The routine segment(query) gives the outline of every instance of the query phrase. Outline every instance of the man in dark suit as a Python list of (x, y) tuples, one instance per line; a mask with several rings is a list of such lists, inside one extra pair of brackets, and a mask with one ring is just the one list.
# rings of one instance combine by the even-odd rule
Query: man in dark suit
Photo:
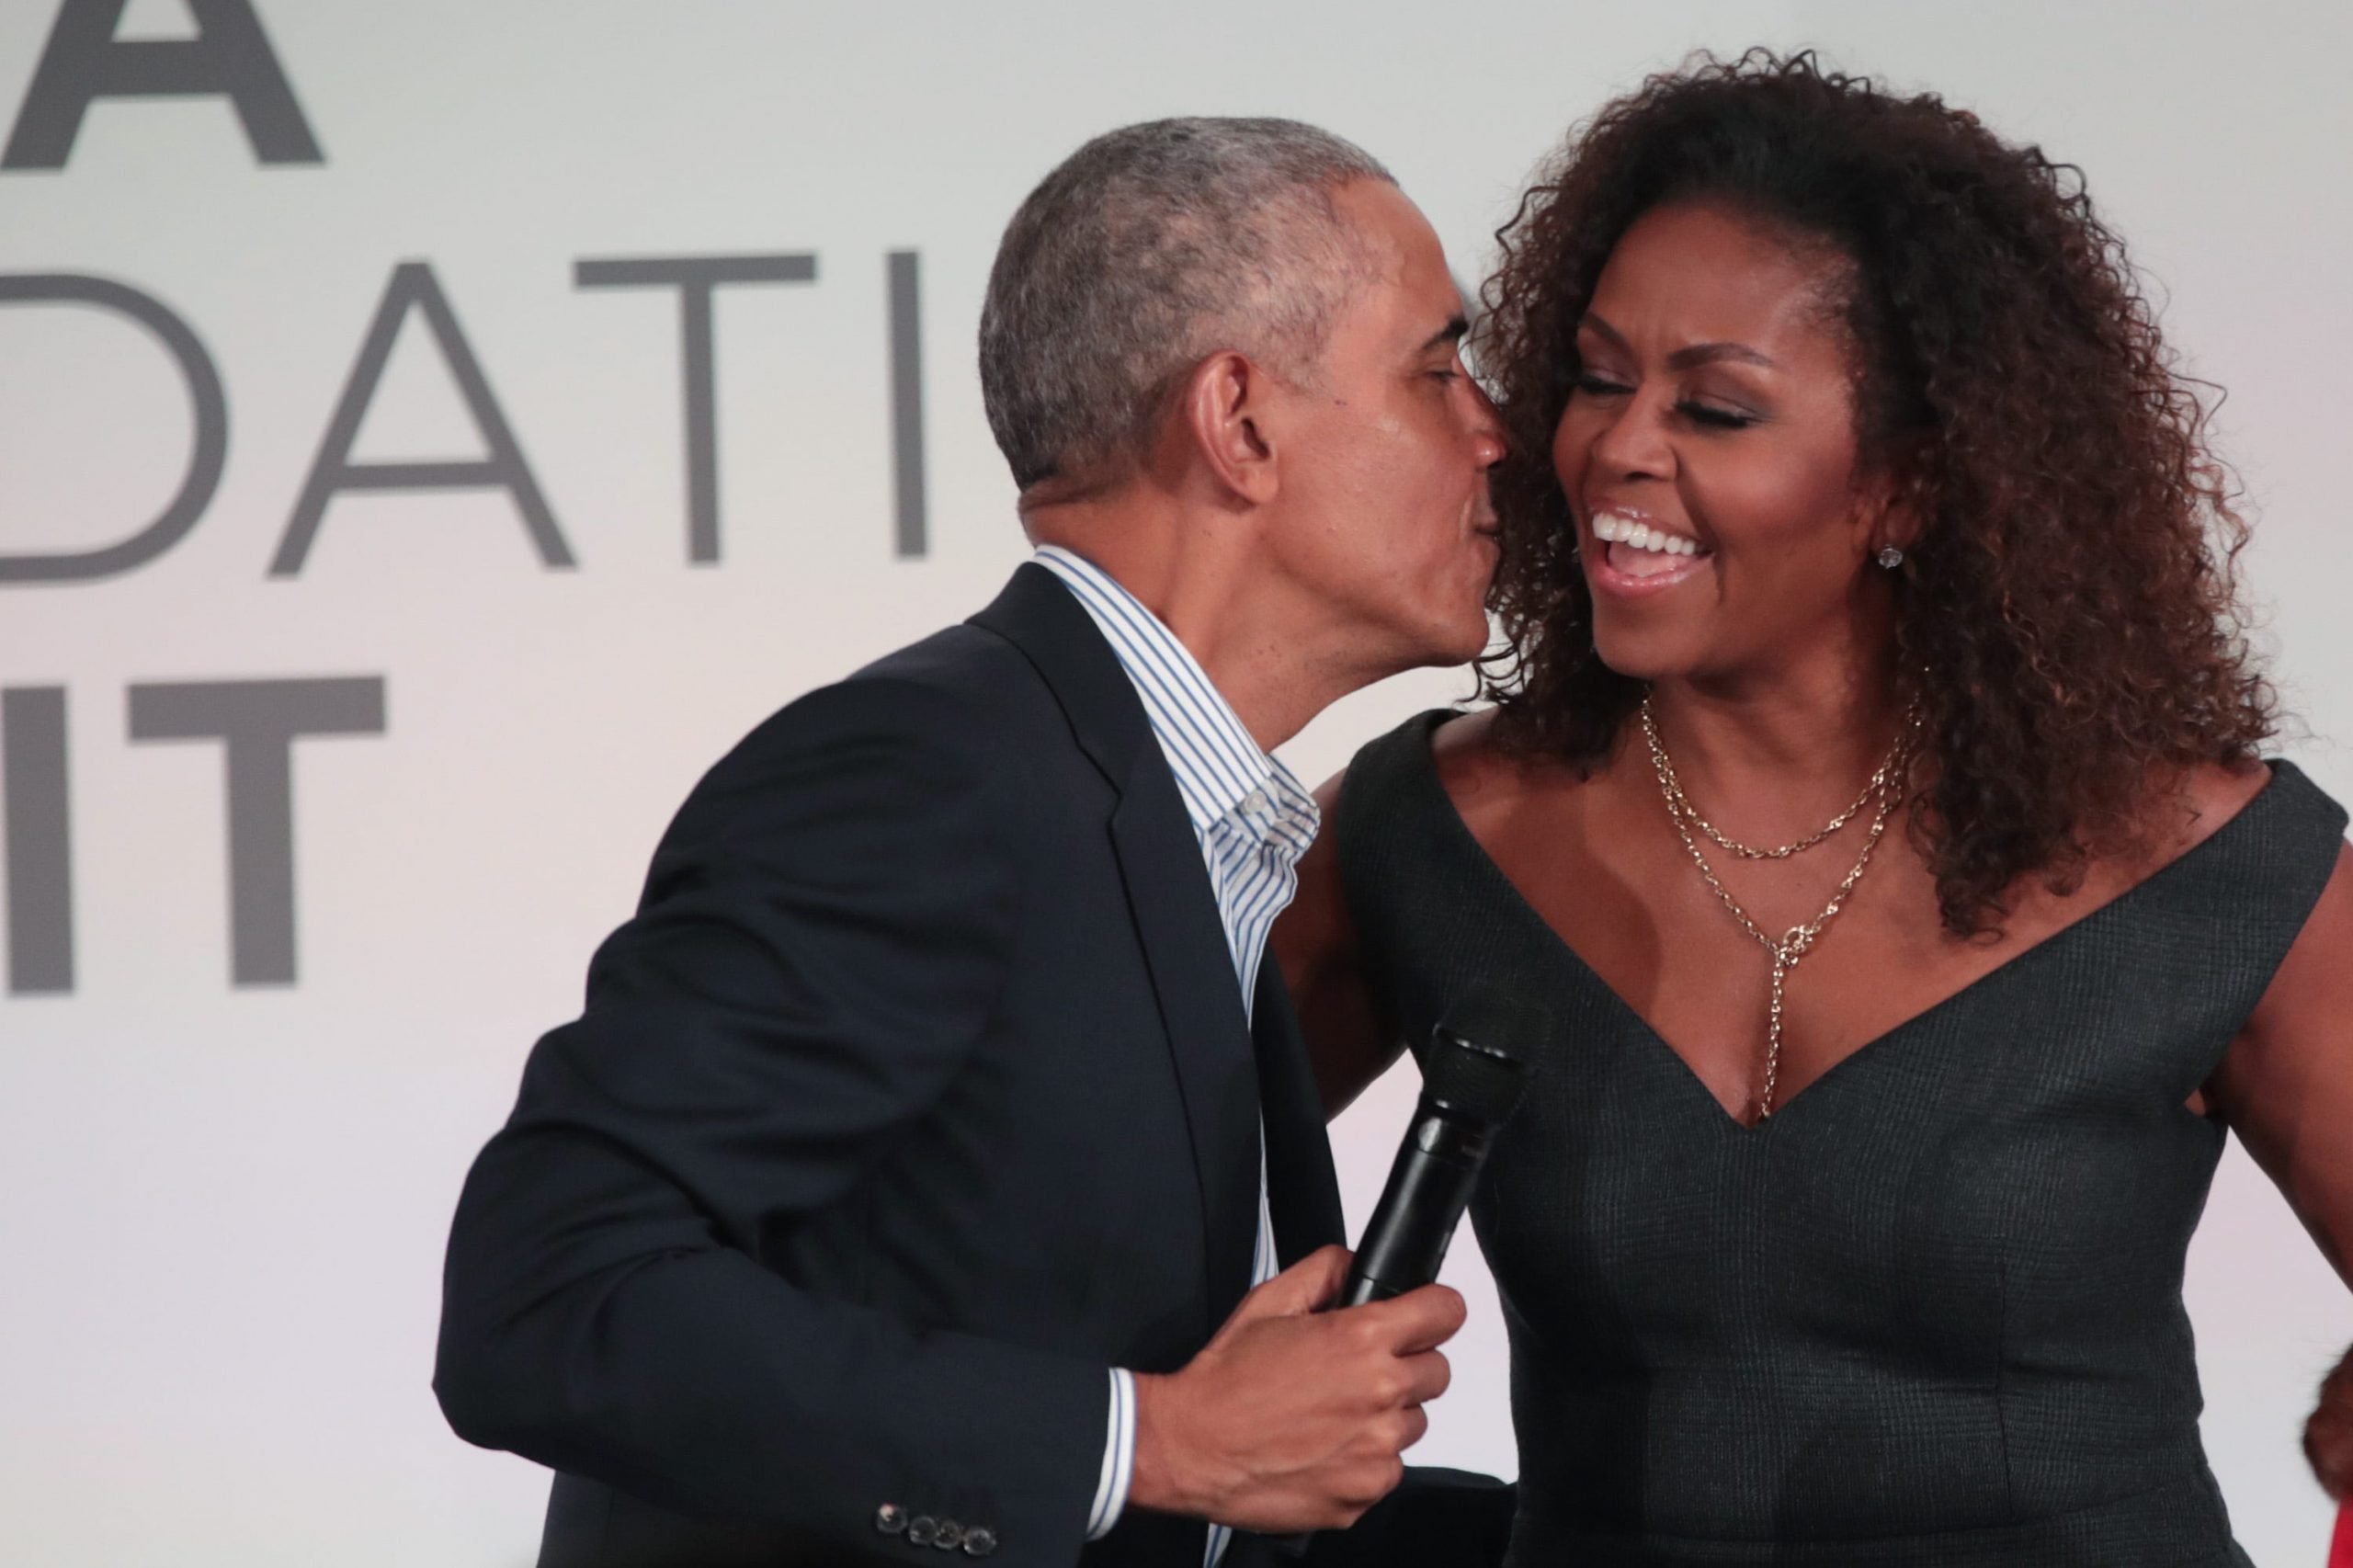
[(1275, 1550), (1254, 1534), (1346, 1527), (1394, 1484), (1462, 1309), (1443, 1288), (1319, 1315), (1345, 1270), (1339, 1203), (1313, 1086), (1265, 935), (1315, 826), (1313, 801), (1267, 753), (1336, 697), (1400, 669), (1477, 653), (1495, 551), (1484, 474), (1503, 450), (1492, 410), (1461, 371), (1461, 310), (1434, 233), (1378, 165), (1347, 142), (1287, 121), (1178, 120), (1130, 128), (1089, 142), (1031, 194), (1004, 238), (983, 319), (983, 386), (1038, 555), (981, 614), (785, 708), (708, 773), (661, 842), (639, 912), (596, 955), (583, 1015), (538, 1043), (511, 1119), (477, 1160), (452, 1224), (436, 1391), (459, 1433), (554, 1467), (543, 1566), (928, 1562), (949, 1553), (1031, 1566), (1244, 1567)]

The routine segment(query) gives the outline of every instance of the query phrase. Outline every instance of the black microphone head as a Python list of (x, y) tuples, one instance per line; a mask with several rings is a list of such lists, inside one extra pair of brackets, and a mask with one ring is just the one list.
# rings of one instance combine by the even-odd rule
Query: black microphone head
[(1480, 989), (1455, 1003), (1433, 1030), (1431, 1042), (1421, 1061), (1426, 1095), (1459, 1115), (1488, 1127), (1498, 1126), (1514, 1112), (1526, 1088), (1526, 1063), (1549, 1028), (1549, 1017), (1542, 1008)]

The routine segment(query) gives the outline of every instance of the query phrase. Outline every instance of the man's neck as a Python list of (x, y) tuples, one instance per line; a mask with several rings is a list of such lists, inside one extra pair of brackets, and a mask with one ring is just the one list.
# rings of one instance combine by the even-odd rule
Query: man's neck
[(1029, 507), (1023, 519), (1033, 543), (1067, 548), (1118, 581), (1183, 643), (1261, 749), (1270, 753), (1356, 683), (1322, 666), (1313, 613), (1260, 564), (1250, 517), (1237, 512), (1185, 507), (1176, 497), (1138, 487), (1118, 495)]

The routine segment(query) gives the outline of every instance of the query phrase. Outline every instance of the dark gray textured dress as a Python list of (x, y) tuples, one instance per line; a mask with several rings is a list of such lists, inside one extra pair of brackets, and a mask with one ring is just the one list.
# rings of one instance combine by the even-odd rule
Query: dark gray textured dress
[(2185, 1108), (2259, 999), (2332, 872), (2347, 813), (2288, 763), (2234, 820), (2156, 875), (1848, 1057), (1754, 1130), (1733, 1121), (1690, 1071), (1541, 921), (1472, 838), (1438, 782), (1428, 745), (1434, 712), (1368, 745), (1351, 764), (1335, 817), (1342, 880), (1379, 999), (1412, 1041), (1474, 981), (1540, 999), (1555, 1022), (1526, 1102), (1495, 1147), (1472, 1212), (1506, 1314), (1522, 1483), (1514, 1567), (1774, 1563), (2104, 1568), (2244, 1563), (2198, 1437), (2201, 1399), (2181, 1289), (2185, 1256), (2225, 1136)]

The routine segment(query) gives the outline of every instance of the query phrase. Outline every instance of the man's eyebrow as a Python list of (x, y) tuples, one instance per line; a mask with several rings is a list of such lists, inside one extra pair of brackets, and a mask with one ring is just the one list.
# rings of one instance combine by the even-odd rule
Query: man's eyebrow
[(1434, 348), (1461, 341), (1468, 334), (1469, 324), (1466, 317), (1459, 314), (1449, 320), (1447, 324), (1423, 343), (1417, 352), (1427, 352)]
[[(1682, 347), (1666, 358), (1667, 369), (1680, 370), (1728, 359), (1778, 369), (1778, 362), (1760, 351), (1746, 345), (1731, 341), (1711, 341)], [(1620, 350), (1631, 351), (1621, 333), (1598, 314), (1587, 312), (1582, 324)]]

